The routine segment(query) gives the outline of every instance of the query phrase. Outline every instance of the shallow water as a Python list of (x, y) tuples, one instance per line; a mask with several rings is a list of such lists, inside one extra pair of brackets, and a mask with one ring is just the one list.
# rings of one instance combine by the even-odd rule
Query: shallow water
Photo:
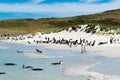
[(101, 61), (101, 63), (94, 66), (89, 69), (89, 71), (93, 71), (98, 72), (103, 74), (114, 75), (120, 76), (120, 68), (119, 70), (120, 66), (120, 58), (116, 58), (106, 57), (100, 56), (102, 57), (96, 57), (97, 60)]
[[(46, 49), (40, 46), (29, 46), (17, 44), (4, 43), (0, 43), (0, 46), (5, 47), (7, 48), (2, 49), (4, 48), (0, 49), (0, 72), (6, 72), (6, 74), (2, 75), (0, 75), (0, 80), (32, 80), (86, 80), (86, 78), (78, 76), (69, 76), (64, 74), (64, 69), (70, 66), (70, 65), (77, 64), (84, 62), (84, 61), (81, 57), (79, 53), (80, 53), (80, 51), (62, 50), (56, 50)], [(37, 68), (42, 68), (45, 70), (43, 71), (33, 71), (30, 69), (22, 69), (22, 65), (24, 64), (25, 65), (31, 65)], [(59, 60), (63, 60), (63, 65), (55, 66), (50, 64), (53, 62), (58, 62)], [(44, 55), (38, 55), (35, 51), (35, 49), (39, 49), (43, 51)], [(7, 62), (18, 64), (14, 66), (5, 66), (4, 63), (9, 63)], [(25, 52), (23, 53), (17, 53), (16, 50), (22, 50)], [(85, 60), (86, 62), (88, 61), (86, 60)]]
[[(88, 65), (95, 64), (98, 62), (97, 60), (101, 61), (102, 63), (98, 65), (97, 65), (89, 70), (96, 71), (100, 72), (99, 71), (107, 73), (113, 73), (119, 74), (120, 71), (116, 71), (116, 70), (120, 70), (118, 69), (120, 68), (113, 66), (117, 63), (120, 62), (120, 59), (115, 60), (110, 58), (111, 59), (109, 59), (105, 57), (104, 58), (101, 56), (93, 54), (90, 54), (93, 52), (88, 52), (85, 54), (80, 54), (80, 51), (72, 50), (57, 50), (47, 49), (41, 46), (30, 46), (17, 44), (5, 43), (1, 42), (0, 45), (1, 47), (5, 47), (4, 48), (0, 48), (0, 72), (6, 72), (6, 74), (2, 75), (0, 75), (0, 80), (36, 80), (87, 80), (87, 78), (79, 76), (74, 76), (66, 75), (64, 72), (64, 70), (72, 66), (79, 65)], [(30, 65), (36, 68), (40, 68), (45, 69), (42, 71), (33, 71), (30, 69), (22, 69), (22, 67), (23, 63), (25, 65)], [(61, 59), (63, 62), (63, 64), (58, 66), (52, 65), (51, 64), (52, 62), (56, 62), (60, 61)], [(43, 51), (44, 54), (42, 55), (38, 55), (35, 51), (35, 49), (39, 49)], [(9, 62), (15, 63), (18, 65), (12, 66), (5, 66), (4, 63), (6, 63)], [(102, 67), (107, 67), (107, 65), (112, 67), (113, 69), (114, 67), (117, 68), (111, 71), (110, 71), (108, 67), (107, 69), (106, 69)], [(25, 52), (23, 53), (17, 53), (16, 50), (22, 50)], [(111, 61), (113, 62), (110, 64), (107, 63)], [(108, 69), (108, 72), (106, 70)], [(120, 66), (119, 63), (118, 65)], [(113, 63), (114, 65), (112, 65)]]

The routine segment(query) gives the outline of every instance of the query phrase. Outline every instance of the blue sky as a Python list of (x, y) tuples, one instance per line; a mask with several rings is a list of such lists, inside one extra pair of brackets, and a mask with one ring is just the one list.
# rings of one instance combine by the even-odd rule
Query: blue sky
[(100, 12), (113, 9), (117, 9), (120, 8), (120, 0), (0, 0), (0, 19), (6, 19), (23, 18), (38, 18), (55, 17), (65, 17), (81, 15), (91, 14)]

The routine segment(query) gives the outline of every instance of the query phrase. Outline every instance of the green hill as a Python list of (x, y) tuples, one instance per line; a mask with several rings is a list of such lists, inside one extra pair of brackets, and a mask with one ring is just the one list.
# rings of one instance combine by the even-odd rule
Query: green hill
[(54, 32), (59, 30), (68, 28), (70, 26), (84, 24), (97, 25), (101, 25), (99, 26), (103, 29), (118, 29), (119, 31), (120, 27), (120, 9), (115, 9), (117, 10), (111, 10), (100, 13), (93, 14), (89, 15), (76, 16), (72, 17), (60, 18), (46, 18), (34, 19), (28, 18), (30, 19), (16, 19), (4, 20), (0, 20), (0, 34), (3, 35), (8, 35), (13, 34), (11, 35), (25, 34), (39, 32), (37, 31), (43, 32), (47, 32), (54, 31)]

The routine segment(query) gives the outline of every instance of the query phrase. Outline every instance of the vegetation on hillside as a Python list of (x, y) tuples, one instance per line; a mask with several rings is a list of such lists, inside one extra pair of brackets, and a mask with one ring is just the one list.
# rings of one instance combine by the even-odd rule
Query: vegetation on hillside
[[(115, 9), (117, 10), (111, 10), (100, 13), (89, 15), (85, 15), (72, 17), (60, 18), (46, 18), (34, 19), (28, 18), (30, 19), (18, 19), (0, 20), (0, 34), (3, 35), (14, 35), (25, 34), (39, 32), (37, 31), (44, 32), (48, 32), (52, 31), (55, 32), (62, 29), (66, 29), (71, 26), (83, 24), (89, 24), (95, 26), (93, 25), (98, 25), (102, 28), (100, 29), (108, 30), (113, 29), (118, 30), (118, 33), (120, 33), (119, 28), (120, 30), (120, 9)], [(90, 29), (92, 29), (94, 33), (93, 27), (90, 28), (86, 31), (89, 32), (90, 32)]]

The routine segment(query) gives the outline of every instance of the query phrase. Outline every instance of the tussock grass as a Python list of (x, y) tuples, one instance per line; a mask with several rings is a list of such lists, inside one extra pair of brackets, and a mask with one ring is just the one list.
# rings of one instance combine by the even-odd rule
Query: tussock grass
[[(105, 30), (106, 31), (112, 29), (116, 30), (118, 34), (119, 32), (120, 34), (120, 9), (116, 9), (118, 10), (111, 10), (100, 13), (88, 15), (76, 16), (72, 17), (60, 18), (49, 18), (33, 19), (30, 18), (26, 19), (14, 19), (4, 20), (0, 20), (0, 34), (12, 34), (10, 35), (15, 34), (13, 35), (23, 34), (34, 33), (39, 31), (45, 33), (51, 32), (55, 32), (63, 29), (66, 29), (71, 26), (74, 26), (82, 24), (99, 25), (100, 25), (101, 30)], [(89, 28), (88, 28), (87, 32), (91, 32), (91, 30), (94, 34), (95, 30), (94, 32), (94, 27), (89, 26), (91, 27)]]

